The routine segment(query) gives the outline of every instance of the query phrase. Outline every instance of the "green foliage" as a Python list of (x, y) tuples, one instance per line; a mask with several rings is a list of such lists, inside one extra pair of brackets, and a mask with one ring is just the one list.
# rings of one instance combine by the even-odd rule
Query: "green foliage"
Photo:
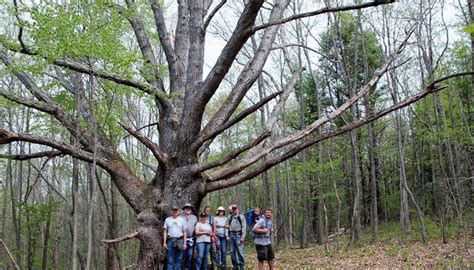
[(471, 24), (463, 28), (463, 32), (464, 31), (469, 34), (472, 35), (474, 34), (474, 24)]
[(125, 38), (123, 30), (127, 28), (127, 21), (119, 14), (115, 8), (110, 7), (109, 1), (102, 0), (93, 2), (79, 0), (68, 6), (55, 4), (50, 2), (32, 7), (30, 11), (32, 16), (32, 22), (29, 26), (31, 34), (39, 51), (45, 56), (51, 59), (65, 58), (70, 57), (78, 59), (99, 59), (105, 63), (113, 63), (115, 68), (122, 68), (127, 67), (134, 61), (138, 59), (136, 53), (130, 52), (122, 43), (121, 39)]

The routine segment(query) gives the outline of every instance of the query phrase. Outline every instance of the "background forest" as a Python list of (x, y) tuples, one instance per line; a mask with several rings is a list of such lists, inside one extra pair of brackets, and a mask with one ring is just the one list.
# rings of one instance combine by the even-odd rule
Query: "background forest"
[[(390, 243), (399, 248), (415, 243), (466, 241), (472, 256), (474, 186), (473, 147), (473, 100), (474, 76), (457, 76), (441, 82), (434, 92), (412, 104), (381, 117), (356, 129), (344, 130), (346, 125), (371, 116), (418, 93), (437, 80), (450, 75), (474, 70), (474, 27), (471, 1), (437, 0), (423, 1), (406, 1), (367, 9), (333, 13), (291, 21), (280, 28), (263, 71), (233, 114), (239, 114), (266, 97), (283, 91), (295, 72), (302, 69), (280, 119), (273, 129), (276, 137), (280, 138), (303, 129), (321, 117), (332, 112), (362, 89), (410, 33), (406, 47), (394, 66), (388, 70), (366, 95), (335, 119), (322, 125), (313, 133), (301, 141), (311, 146), (243, 183), (207, 194), (200, 206), (210, 205), (213, 210), (236, 202), (244, 210), (255, 207), (272, 208), (277, 229), (272, 239), (279, 251), (308, 248), (313, 261), (378, 243)], [(136, 1), (135, 7), (119, 11), (110, 2), (77, 0), (70, 3), (15, 1), (2, 0), (0, 8), (0, 128), (23, 133), (32, 133), (74, 144), (76, 139), (50, 115), (36, 110), (24, 86), (12, 71), (26, 72), (59, 104), (97, 134), (97, 127), (108, 136), (135, 174), (144, 179), (153, 179), (157, 165), (152, 152), (122, 127), (122, 123), (152, 139), (160, 137), (156, 125), (159, 114), (152, 98), (127, 86), (79, 72), (51, 66), (53, 58), (70, 57), (88, 63), (97, 62), (117, 74), (133, 77), (135, 73), (146, 74), (150, 66), (141, 60), (139, 44), (130, 37), (134, 34), (126, 17), (140, 14), (151, 41), (155, 45), (159, 72), (165, 78), (169, 76), (158, 34), (151, 30), (155, 22), (146, 2)], [(6, 246), (21, 269), (77, 269), (114, 269), (132, 266), (137, 260), (139, 241), (133, 240), (106, 246), (101, 240), (117, 238), (137, 230), (137, 214), (122, 197), (108, 173), (94, 163), (85, 162), (47, 147), (21, 141), (9, 144), (0, 144), (0, 269), (11, 269)], [(199, 159), (207, 164), (223, 160), (266, 128), (265, 123), (272, 118), (276, 102), (268, 102), (246, 118), (221, 133), (203, 152)], [(244, 6), (244, 1), (216, 1), (212, 6), (224, 5), (209, 25), (206, 42), (204, 74), (217, 59), (215, 55), (229, 39), (236, 21)], [(258, 33), (246, 42), (218, 90), (206, 107), (203, 119), (208, 122), (222, 105), (246, 64), (258, 50), (257, 44), (262, 35)], [(351, 1), (311, 1), (293, 0), (284, 13), (289, 16), (328, 6), (351, 4)], [(33, 43), (46, 58), (40, 59), (12, 51), (22, 51), (22, 30), (24, 43)], [(163, 1), (169, 30), (176, 26), (175, 1)], [(443, 259), (448, 266), (467, 265), (472, 258), (460, 257)], [(291, 144), (269, 154), (256, 165), (292, 149)], [(267, 1), (262, 6), (271, 9), (273, 1)], [(273, 137), (264, 144), (270, 145), (277, 139)], [(255, 20), (260, 22), (267, 18), (265, 14)], [(294, 265), (299, 262), (281, 256)], [(74, 94), (75, 89), (81, 89), (82, 95)]]

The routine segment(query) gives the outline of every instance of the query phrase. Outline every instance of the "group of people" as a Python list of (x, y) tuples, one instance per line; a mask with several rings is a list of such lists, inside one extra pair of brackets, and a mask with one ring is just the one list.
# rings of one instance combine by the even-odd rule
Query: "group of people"
[(178, 206), (171, 207), (171, 215), (164, 221), (164, 247), (167, 251), (167, 269), (192, 269), (193, 255), (196, 250), (195, 270), (208, 269), (208, 258), (210, 254), (212, 265), (220, 269), (226, 269), (227, 246), (230, 245), (230, 253), (233, 269), (243, 270), (245, 265), (244, 254), (244, 244), (247, 233), (247, 226), (256, 246), (258, 264), (258, 268), (263, 270), (265, 261), (267, 261), (270, 269), (274, 269), (274, 254), (271, 243), (271, 236), (273, 229), (271, 209), (266, 209), (263, 216), (258, 208), (253, 209), (244, 215), (236, 204), (229, 205), (227, 216), (224, 207), (218, 206), (216, 215), (212, 215), (211, 207), (206, 206), (203, 213), (199, 213), (199, 220), (192, 212), (196, 209), (190, 204), (184, 204), (181, 215)]

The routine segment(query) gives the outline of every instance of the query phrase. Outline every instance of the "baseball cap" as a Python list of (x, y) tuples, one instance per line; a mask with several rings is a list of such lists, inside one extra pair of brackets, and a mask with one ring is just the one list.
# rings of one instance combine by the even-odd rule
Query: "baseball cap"
[(184, 211), (185, 208), (189, 208), (194, 209), (194, 208), (190, 203), (186, 203), (182, 208)]

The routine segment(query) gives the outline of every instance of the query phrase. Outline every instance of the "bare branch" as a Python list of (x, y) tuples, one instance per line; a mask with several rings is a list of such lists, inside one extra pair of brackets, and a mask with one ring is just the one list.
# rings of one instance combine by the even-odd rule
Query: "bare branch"
[(106, 240), (102, 240), (103, 243), (108, 244), (113, 244), (128, 240), (135, 238), (137, 238), (139, 235), (138, 231), (137, 231), (130, 233), (124, 236), (114, 239)]
[(206, 30), (212, 19), (217, 13), (224, 5), (227, 1), (228, 0), (221, 0), (221, 1), (211, 12), (207, 17), (204, 23), (204, 30)]
[(20, 268), (16, 261), (15, 260), (7, 245), (5, 243), (3, 239), (0, 239), (0, 243), (4, 249), (15, 269), (20, 270)]
[[(118, 84), (131, 87), (153, 96), (158, 99), (161, 103), (165, 104), (169, 103), (167, 102), (168, 96), (164, 93), (160, 92), (151, 85), (130, 79), (126, 79), (119, 75), (108, 71), (103, 70), (95, 69), (86, 65), (71, 61), (72, 60), (53, 60), (52, 63), (57, 66), (81, 73), (88, 74), (107, 80), (114, 82)], [(8, 44), (3, 44), (7, 49), (11, 51), (28, 55), (33, 56), (37, 56), (46, 59), (46, 57), (42, 56), (39, 52), (33, 51), (31, 48), (26, 51), (17, 49), (7, 45)], [(2, 55), (6, 56), (4, 52), (0, 52)]]
[(229, 39), (215, 64), (204, 81), (202, 86), (205, 103), (210, 99), (218, 87), (220, 83), (230, 68), (235, 58), (245, 43), (252, 34), (249, 31), (254, 24), (258, 12), (264, 1), (258, 0), (252, 0), (247, 3), (244, 10), (237, 23), (237, 27), (233, 31), (232, 35)]
[(256, 168), (244, 174), (233, 177), (229, 179), (223, 179), (218, 181), (208, 182), (206, 185), (206, 191), (210, 192), (232, 186), (236, 185), (250, 179), (271, 168), (275, 165), (294, 156), (303, 150), (319, 142), (345, 133), (369, 123), (374, 121), (392, 112), (416, 102), (430, 94), (441, 90), (447, 87), (437, 87), (436, 85), (446, 80), (456, 77), (460, 77), (469, 75), (474, 76), (474, 71), (452, 74), (439, 79), (430, 84), (417, 94), (395, 104), (386, 109), (364, 119), (361, 119), (350, 123), (338, 129), (325, 132), (317, 136), (294, 147), (283, 154), (268, 160), (264, 162)]
[[(256, 147), (253, 151), (253, 153), (257, 152), (263, 147), (263, 143), (266, 139), (272, 135), (272, 130), (278, 119), (282, 115), (285, 105), (286, 101), (291, 93), (292, 93), (297, 81), (300, 77), (303, 68), (299, 69), (294, 72), (291, 81), (287, 85), (285, 89), (281, 95), (280, 99), (273, 109), (273, 110), (269, 118), (264, 125), (263, 129), (260, 135), (254, 140), (248, 144), (233, 151), (231, 154), (224, 158), (210, 164), (206, 164), (200, 168), (201, 171), (208, 170), (208, 169), (223, 165), (234, 159), (244, 152), (255, 147)], [(252, 153), (248, 155), (252, 156)]]
[[(279, 25), (266, 29), (256, 52), (254, 56), (247, 64), (244, 68), (231, 92), (222, 106), (212, 117), (208, 123), (202, 130), (203, 134), (212, 132), (215, 129), (227, 122), (244, 97), (247, 92), (257, 79), (263, 69), (268, 56), (271, 50), (270, 49), (273, 42), (279, 29)], [(288, 1), (283, 1), (274, 6), (270, 15), (270, 21), (279, 20), (283, 15), (285, 9), (288, 4)], [(213, 91), (217, 88), (218, 85), (214, 85), (215, 89)], [(212, 97), (213, 92), (209, 93)], [(230, 65), (232, 63), (233, 59), (229, 64)], [(225, 72), (221, 75), (224, 76)], [(209, 77), (205, 79), (207, 81)]]
[(283, 91), (279, 91), (264, 98), (252, 106), (239, 113), (238, 115), (228, 121), (223, 125), (209, 134), (203, 134), (201, 139), (195, 143), (200, 143), (204, 142), (208, 140), (211, 140), (224, 131), (230, 127), (241, 121), (247, 117), (249, 115), (256, 111), (275, 98), (283, 93)]
[(0, 158), (3, 158), (15, 160), (19, 160), (21, 161), (33, 159), (46, 157), (50, 158), (64, 155), (65, 154), (61, 151), (55, 150), (50, 150), (52, 151), (47, 151), (34, 153), (28, 154), (5, 155), (0, 154)]
[[(147, 79), (154, 87), (158, 89), (162, 92), (165, 92), (164, 85), (159, 73), (158, 66), (154, 52), (153, 52), (151, 44), (144, 26), (138, 14), (134, 13), (126, 17), (130, 23), (135, 34), (136, 39), (139, 45), (142, 56), (148, 66), (145, 67), (153, 73), (153, 79)], [(129, 9), (133, 8), (135, 6), (135, 2), (132, 0), (126, 0), (126, 3)], [(145, 78), (149, 78), (147, 75)]]
[[(39, 136), (28, 134), (11, 132), (4, 129), (0, 128), (0, 145), (2, 145), (14, 142), (21, 141), (48, 146), (58, 150), (64, 153), (72, 156), (84, 161), (92, 162), (94, 158), (92, 153), (86, 151), (75, 146), (61, 142), (55, 140), (50, 138), (46, 138), (43, 136)], [(99, 157), (96, 157), (97, 163), (106, 166), (105, 160)]]
[(408, 33), (404, 40), (391, 56), (387, 60), (383, 66), (374, 72), (374, 76), (363, 88), (334, 111), (326, 115), (321, 117), (305, 128), (296, 133), (273, 143), (265, 149), (260, 149), (256, 152), (252, 151), (248, 157), (233, 165), (215, 172), (209, 173), (209, 179), (212, 181), (228, 178), (234, 175), (263, 158), (271, 152), (275, 150), (300, 140), (304, 138), (313, 132), (320, 126), (334, 119), (340, 115), (354, 104), (360, 99), (367, 94), (370, 90), (390, 67), (396, 58), (401, 54), (407, 43), (409, 38), (416, 27), (412, 27)]
[(231, 154), (230, 154), (225, 157), (210, 163), (201, 166), (197, 169), (200, 173), (201, 172), (220, 166), (221, 166), (229, 162), (237, 157), (244, 152), (256, 146), (262, 142), (271, 135), (271, 132), (264, 132), (258, 137), (256, 139), (249, 143), (244, 146), (234, 149)]
[(356, 10), (392, 3), (396, 0), (386, 0), (384, 1), (375, 1), (359, 4), (335, 7), (327, 7), (314, 11), (298, 14), (276, 21), (272, 21), (258, 26), (253, 27), (252, 30), (254, 32), (276, 25), (280, 25), (291, 21), (299, 19), (318, 15), (328, 13), (352, 10)]
[(120, 123), (121, 127), (125, 129), (128, 133), (134, 137), (149, 149), (153, 154), (160, 164), (165, 165), (167, 164), (167, 155), (160, 150), (158, 145), (156, 144), (146, 137), (142, 136), (140, 133), (125, 125)]
[(176, 66), (177, 56), (174, 50), (169, 36), (168, 35), (167, 29), (164, 18), (163, 11), (161, 7), (161, 1), (157, 0), (150, 0), (150, 5), (154, 15), (155, 21), (156, 26), (159, 37), (160, 43), (163, 48), (167, 61), (171, 77), (175, 76), (176, 72)]

